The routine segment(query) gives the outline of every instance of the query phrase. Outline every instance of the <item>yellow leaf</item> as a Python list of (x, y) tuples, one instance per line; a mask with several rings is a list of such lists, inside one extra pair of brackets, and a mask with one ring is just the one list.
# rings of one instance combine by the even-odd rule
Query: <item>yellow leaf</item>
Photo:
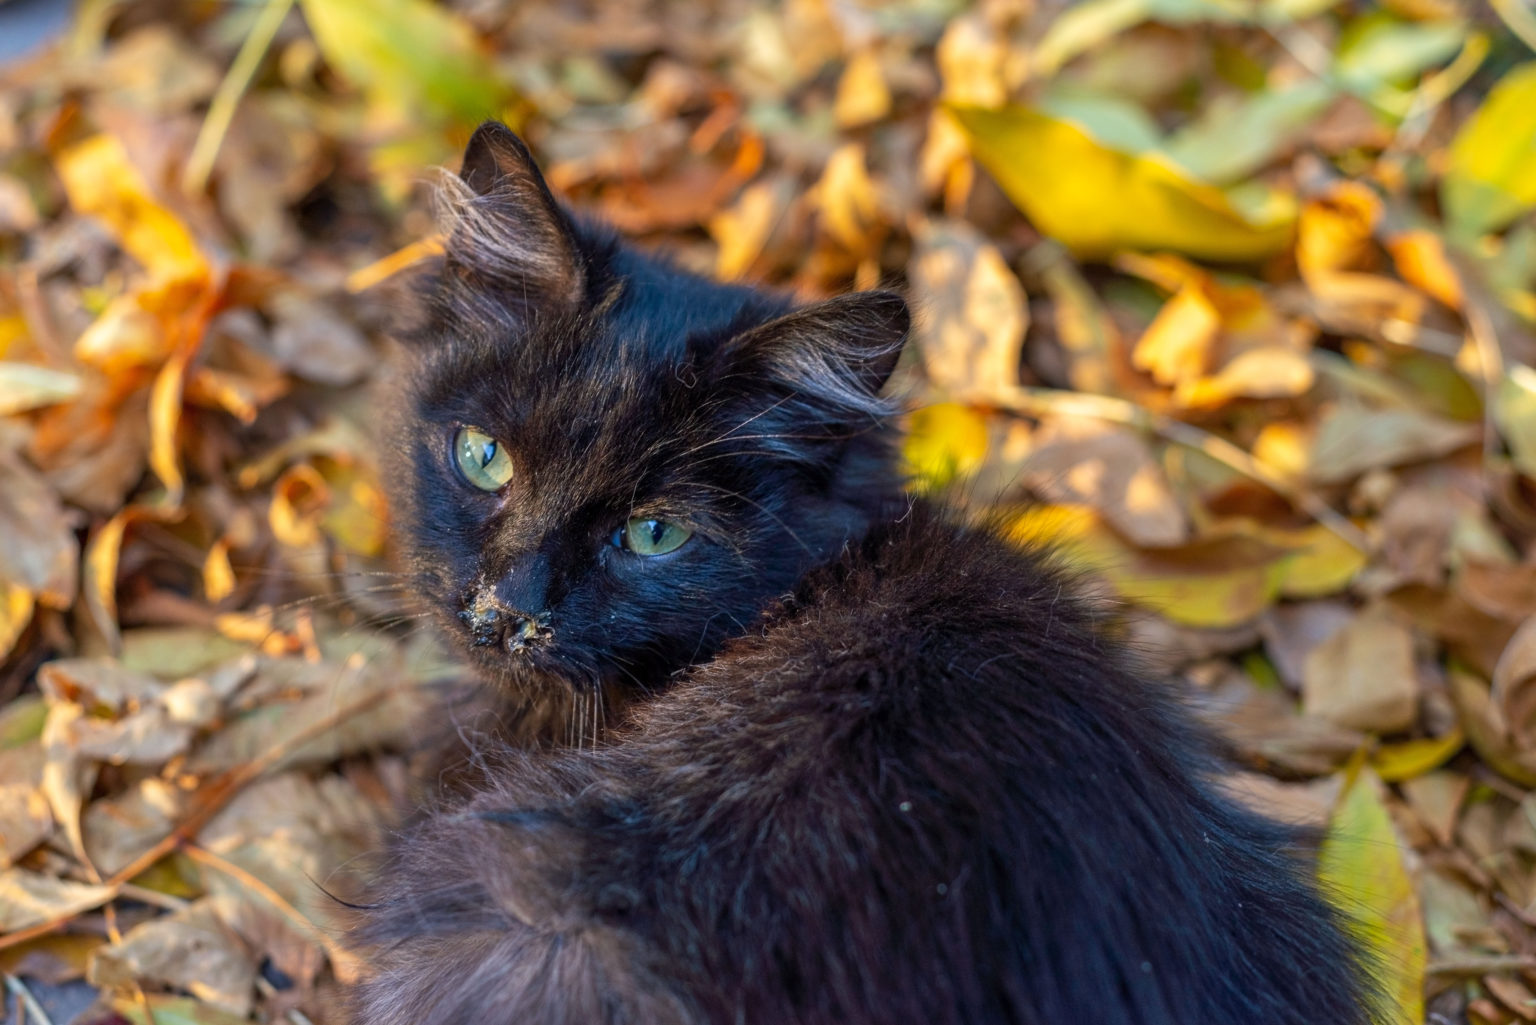
[(204, 591), (207, 600), (217, 604), (233, 592), (236, 581), (229, 557), (229, 542), (221, 537), (209, 550), (205, 558), (203, 569)]
[(269, 522), (275, 536), (282, 544), (295, 548), (306, 548), (318, 544), (321, 538), (319, 527), (320, 518), (330, 500), (329, 489), (324, 479), (313, 466), (301, 463), (288, 468), (274, 484), (269, 516)]
[(1450, 147), (1449, 162), (1440, 187), (1450, 229), (1459, 237), (1468, 237), (1499, 230), (1536, 204), (1536, 62), (1521, 65), (1508, 72), (1490, 92), (1478, 111), (1463, 125)]
[(1318, 277), (1339, 272), (1371, 269), (1374, 252), (1373, 230), (1381, 214), (1381, 201), (1369, 187), (1360, 182), (1344, 181), (1335, 185), (1325, 194), (1306, 203), (1299, 216), (1297, 227), (1296, 260), (1303, 277), (1310, 285)]
[(822, 176), (815, 188), (816, 203), (821, 215), (820, 224), (823, 230), (851, 254), (862, 256), (872, 251), (884, 234), (885, 226), (880, 217), (876, 186), (867, 173), (864, 146), (855, 142), (849, 142), (840, 147), (828, 160)]
[(1363, 769), (1347, 784), (1333, 812), (1319, 855), (1318, 876), (1326, 894), (1342, 910), (1351, 932), (1364, 947), (1374, 977), (1380, 986), (1377, 1013), (1381, 1021), (1423, 1022), (1423, 991), (1427, 949), (1418, 896), (1403, 862), (1403, 849), (1379, 792), (1380, 784), (1373, 775)]
[(1223, 366), (1216, 374), (1180, 385), (1175, 393), (1175, 401), (1186, 408), (1201, 409), (1217, 407), (1235, 398), (1275, 398), (1301, 395), (1310, 389), (1314, 380), (1314, 372), (1306, 356), (1296, 350), (1279, 346), (1265, 346), (1240, 353)]
[(1407, 281), (1452, 309), (1461, 309), (1464, 297), (1459, 275), (1449, 259), (1444, 242), (1438, 235), (1424, 229), (1409, 229), (1386, 238), (1385, 244), (1400, 275)]
[(80, 336), (74, 345), (74, 354), (80, 361), (112, 375), (133, 367), (159, 365), (169, 354), (173, 345), (161, 320), (141, 301), (143, 297), (136, 292), (117, 296)]
[(151, 391), (149, 414), (151, 430), (149, 460), (150, 467), (165, 486), (168, 493), (166, 506), (180, 505), (184, 484), (179, 461), (178, 438), (186, 371), (193, 353), (184, 349), (167, 360), (156, 376)]
[(839, 80), (834, 107), (834, 115), (839, 126), (845, 128), (862, 126), (882, 119), (890, 112), (891, 96), (882, 71), (877, 53), (872, 50), (861, 50), (850, 58)]
[(941, 403), (922, 408), (913, 413), (903, 448), (903, 455), (909, 472), (920, 491), (941, 488), (955, 480), (970, 476), (984, 463), (989, 445), (986, 419), (970, 407), (955, 403)]
[(1385, 782), (1401, 782), (1422, 776), (1444, 764), (1465, 745), (1466, 739), (1461, 729), (1457, 726), (1443, 737), (1417, 739), (1379, 746), (1371, 755), (1371, 766)]
[(1083, 257), (1105, 257), (1124, 249), (1169, 249), (1199, 258), (1229, 261), (1262, 259), (1284, 248), (1290, 240), (1295, 217), (1293, 199), (1279, 192), (1264, 193), (1246, 214), (1235, 202), (1236, 195), (1194, 180), (1167, 160), (1156, 155), (1124, 153), (1100, 144), (1079, 126), (1020, 105), (995, 110), (967, 107), (950, 108), (965, 129), (975, 156), (1041, 232), (1057, 239)]
[(135, 510), (131, 507), (121, 511), (96, 531), (88, 543), (83, 557), (84, 571), (84, 599), (87, 612), (112, 651), (116, 651), (120, 643), (120, 632), (116, 617), (117, 613), (115, 591), (118, 562), (127, 525), (134, 518)]
[(1316, 598), (1337, 593), (1349, 585), (1368, 561), (1367, 555), (1321, 524), (1300, 531), (1290, 532), (1269, 532), (1266, 536), (1298, 547), (1297, 551), (1282, 560), (1279, 567), (1278, 588), (1283, 597), (1297, 599)]
[(1133, 365), (1138, 369), (1148, 371), (1158, 383), (1166, 386), (1191, 381), (1204, 375), (1211, 362), (1212, 352), (1220, 324), (1219, 316), (1199, 285), (1190, 284), (1183, 287), (1166, 302), (1136, 344), (1132, 354)]
[(84, 388), (80, 376), (27, 363), (0, 362), (0, 417), (54, 404), (79, 395)]
[(29, 590), (16, 583), (0, 580), (0, 662), (7, 658), (31, 619), (34, 603), (33, 595)]
[(501, 113), (510, 93), (481, 49), (468, 22), (425, 0), (301, 0), (302, 11), (327, 62), (342, 76), (366, 90), (375, 107), (396, 126), (420, 120), (423, 114), (435, 121), (468, 125)]
[(320, 523), (321, 529), (348, 550), (366, 556), (376, 556), (383, 550), (388, 534), (388, 516), (386, 502), (375, 478), (362, 464), (348, 461), (322, 460), (318, 467), (328, 488), (329, 502)]
[(190, 278), (207, 276), (210, 267), (187, 228), (168, 210), (152, 198), (149, 188), (117, 139), (104, 134), (92, 136), (59, 152), (55, 162), (72, 207), (78, 212), (97, 217), (105, 223), (124, 250), (153, 275), (163, 278)]

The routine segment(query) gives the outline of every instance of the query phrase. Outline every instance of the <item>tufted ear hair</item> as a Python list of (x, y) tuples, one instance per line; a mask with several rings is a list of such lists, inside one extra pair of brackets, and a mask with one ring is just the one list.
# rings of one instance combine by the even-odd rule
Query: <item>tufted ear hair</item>
[[(910, 328), (910, 315), (903, 297), (891, 292), (877, 291), (845, 295), (798, 309), (727, 340), (717, 354), (721, 386), (765, 406), (755, 427), (776, 424), (797, 440), (783, 444), (783, 454), (792, 458), (815, 458), (814, 447), (800, 443), (820, 436), (833, 441), (876, 426), (892, 412), (891, 404), (878, 394), (894, 368)], [(753, 434), (772, 433), (754, 429)]]
[(525, 143), (505, 125), (490, 120), (479, 127), (468, 143), (459, 175), (445, 184), (446, 226), (445, 260), (448, 271), (469, 277), (476, 287), (490, 289), (503, 306), (525, 319), (544, 309), (568, 309), (580, 303), (587, 289), (584, 261), (571, 221), (549, 189)]

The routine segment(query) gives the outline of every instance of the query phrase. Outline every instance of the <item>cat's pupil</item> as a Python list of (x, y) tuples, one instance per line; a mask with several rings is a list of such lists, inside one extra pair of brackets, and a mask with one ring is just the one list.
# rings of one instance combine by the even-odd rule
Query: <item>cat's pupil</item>
[(645, 523), (644, 527), (650, 534), (650, 540), (653, 545), (659, 545), (667, 531), (667, 524), (662, 521), (650, 520)]
[(479, 461), (482, 468), (488, 466), (495, 457), (497, 449), (497, 443), (494, 441), (487, 441), (481, 447), (481, 452), (479, 457)]

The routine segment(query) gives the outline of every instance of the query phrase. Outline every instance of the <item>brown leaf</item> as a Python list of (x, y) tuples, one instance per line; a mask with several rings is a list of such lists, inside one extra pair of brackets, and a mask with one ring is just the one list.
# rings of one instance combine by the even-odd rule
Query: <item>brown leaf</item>
[(257, 966), (255, 958), (239, 937), (214, 913), (212, 901), (204, 900), (137, 926), (124, 935), (121, 942), (98, 948), (89, 963), (86, 980), (99, 987), (118, 988), (137, 982), (152, 982), (178, 988), (215, 1007), (243, 1017), (251, 1008)]
[(1034, 449), (1019, 472), (1020, 480), (1041, 496), (1055, 503), (1091, 505), (1132, 542), (1147, 547), (1164, 547), (1184, 543), (1189, 537), (1189, 525), (1145, 439), (1124, 427), (1056, 417), (1046, 422), (1034, 437)]
[(20, 747), (0, 751), (0, 868), (10, 867), (19, 858), (51, 835), (54, 823), (48, 802), (40, 787), (46, 758), (41, 743), (32, 743)]
[(111, 876), (133, 862), (173, 830), (187, 808), (188, 792), (157, 778), (143, 780), (123, 794), (94, 800), (82, 816), (83, 844), (90, 861), (103, 876)]
[(0, 489), (0, 580), (23, 586), (45, 604), (60, 608), (68, 607), (74, 601), (77, 585), (78, 546), (73, 533), (73, 522), (49, 484), (14, 452), (0, 449), (0, 478), (5, 484)]
[(1383, 607), (1379, 605), (1368, 608), (1343, 628), (1311, 650), (1305, 658), (1303, 674), (1303, 708), (1310, 714), (1318, 715), (1341, 726), (1382, 733), (1396, 732), (1411, 726), (1417, 715), (1418, 683), (1414, 662), (1412, 634)]
[(1413, 409), (1388, 409), (1372, 411), (1355, 405), (1342, 405), (1323, 418), (1313, 449), (1308, 475), (1320, 484), (1346, 481), (1372, 468), (1389, 466), (1441, 456), (1476, 443), (1482, 434), (1478, 426), (1449, 420)]
[(918, 319), (918, 340), (929, 380), (953, 398), (983, 400), (1017, 385), (1021, 346), (1029, 323), (1024, 290), (995, 247), (971, 226), (957, 221), (929, 221), (920, 229), (910, 271)]
[(0, 870), (0, 933), (15, 931), (96, 907), (115, 896), (117, 890), (107, 886), (78, 883), (16, 868)]

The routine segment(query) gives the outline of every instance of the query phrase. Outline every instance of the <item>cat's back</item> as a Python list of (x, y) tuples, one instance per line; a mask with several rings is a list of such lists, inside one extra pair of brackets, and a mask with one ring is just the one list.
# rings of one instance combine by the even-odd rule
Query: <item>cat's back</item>
[(1113, 1021), (1151, 1025), (1364, 1023), (1350, 949), (1314, 890), (1292, 833), (1238, 809), (1203, 781), (1210, 766), (1166, 687), (1121, 665), (1095, 641), (1094, 611), (1049, 564), (984, 528), (957, 525), (922, 503), (807, 580), (779, 609), (641, 708), (610, 746), (545, 755), (509, 753), (517, 762), (464, 810), (423, 826), (406, 849), (416, 877), (457, 878), (457, 891), (411, 908), (421, 922), (446, 903), (458, 938), (467, 930), (533, 981), (486, 999), (485, 1009), (518, 1007), (521, 1021), (571, 1021), (573, 990), (593, 1000), (590, 1021), (639, 1022), (824, 1023)]

